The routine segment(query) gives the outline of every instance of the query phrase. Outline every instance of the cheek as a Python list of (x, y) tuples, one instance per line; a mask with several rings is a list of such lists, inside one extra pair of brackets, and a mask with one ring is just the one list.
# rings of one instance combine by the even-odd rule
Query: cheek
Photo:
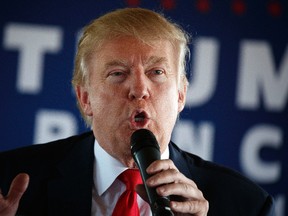
[(94, 92), (98, 91), (97, 93), (91, 94), (90, 100), (92, 113), (95, 118), (100, 112), (100, 114), (104, 112), (105, 112), (105, 106), (107, 110), (107, 105), (109, 102), (109, 97), (101, 92), (101, 91), (97, 90)]
[(167, 88), (166, 87), (165, 91), (159, 100), (161, 100), (162, 101), (160, 105), (159, 110), (161, 110), (161, 115), (164, 115), (166, 119), (167, 118), (176, 118), (178, 114), (178, 106), (179, 108), (178, 101), (178, 91)]
[(90, 99), (91, 103), (91, 107), (93, 115), (96, 120), (100, 119), (104, 119), (115, 118), (112, 116), (119, 115), (118, 110), (122, 110), (123, 109), (121, 101), (121, 90), (115, 90), (114, 88), (108, 87), (101, 87), (103, 88), (98, 88), (95, 92)]

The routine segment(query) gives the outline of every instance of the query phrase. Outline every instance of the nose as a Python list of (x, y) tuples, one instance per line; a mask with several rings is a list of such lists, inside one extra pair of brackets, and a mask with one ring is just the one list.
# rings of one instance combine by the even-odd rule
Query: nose
[(149, 98), (148, 82), (147, 78), (145, 74), (140, 74), (138, 73), (131, 77), (129, 92), (129, 94), (128, 96), (130, 100), (139, 99), (145, 99)]

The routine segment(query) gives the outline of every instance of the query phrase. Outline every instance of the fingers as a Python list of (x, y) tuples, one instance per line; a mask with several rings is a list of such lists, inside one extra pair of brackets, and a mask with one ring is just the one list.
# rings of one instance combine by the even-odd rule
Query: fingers
[(206, 216), (209, 209), (209, 205), (208, 201), (204, 199), (205, 200), (199, 200), (180, 202), (171, 201), (171, 203), (170, 203), (172, 211), (178, 212), (181, 213), (191, 213), (196, 216)]
[(168, 170), (173, 169), (178, 170), (176, 166), (174, 164), (172, 160), (168, 159), (164, 160), (157, 160), (150, 164), (146, 171), (147, 171), (148, 174), (154, 174), (163, 170)]
[(174, 164), (172, 160), (168, 159), (166, 160), (158, 160), (153, 162), (146, 170), (148, 174), (152, 175), (146, 182), (148, 186), (153, 187), (158, 186), (163, 184), (178, 183), (185, 183), (190, 184), (197, 189), (197, 185), (191, 180), (185, 177), (177, 168)]
[[(174, 212), (183, 213), (189, 213), (198, 216), (203, 216), (207, 214), (209, 207), (209, 203), (204, 197), (202, 193), (198, 188), (194, 181), (185, 177), (176, 167), (172, 161), (168, 159), (169, 160), (159, 160), (154, 162), (148, 167), (146, 171), (152, 175), (146, 182), (149, 187), (156, 187), (157, 193), (161, 196), (171, 196), (171, 202), (170, 201), (171, 208)], [(172, 198), (173, 197), (178, 197), (177, 201)]]
[(0, 215), (7, 216), (11, 216), (15, 215), (19, 204), (19, 202), (23, 194), (26, 190), (28, 186), (29, 180), (29, 176), (26, 174), (22, 173), (17, 175), (12, 182), (7, 196), (5, 198), (1, 193), (0, 196)]
[(17, 175), (12, 182), (8, 193), (7, 200), (10, 204), (18, 203), (22, 196), (26, 190), (28, 186), (29, 182), (29, 178), (28, 174), (22, 173), (21, 173)]
[(209, 205), (208, 201), (204, 198), (203, 193), (199, 190), (194, 182), (191, 184), (188, 180), (187, 182), (183, 182), (176, 184), (176, 183), (165, 185), (164, 188), (160, 188), (159, 193), (164, 194), (161, 196), (177, 195), (175, 196), (185, 198), (176, 201), (172, 200), (170, 204), (173, 211), (181, 213), (193, 213), (193, 215), (198, 216), (202, 216), (207, 215), (208, 209), (209, 209)]
[(150, 178), (146, 180), (147, 185), (151, 187), (157, 187), (155, 186), (165, 185), (177, 182), (177, 183), (179, 182), (181, 178), (181, 174), (178, 170), (174, 169), (171, 169), (167, 170), (152, 174), (152, 175)]

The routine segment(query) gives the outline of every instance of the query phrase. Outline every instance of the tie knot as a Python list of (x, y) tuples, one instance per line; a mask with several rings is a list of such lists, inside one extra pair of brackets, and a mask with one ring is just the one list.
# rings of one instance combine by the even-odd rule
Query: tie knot
[(140, 173), (138, 169), (127, 169), (118, 176), (118, 179), (122, 181), (126, 186), (126, 190), (129, 190), (134, 191), (137, 184), (142, 184), (142, 181)]

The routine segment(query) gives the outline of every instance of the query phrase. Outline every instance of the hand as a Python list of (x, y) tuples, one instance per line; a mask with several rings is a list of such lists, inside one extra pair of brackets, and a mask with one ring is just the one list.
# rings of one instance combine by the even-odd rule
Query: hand
[[(171, 199), (170, 205), (173, 212), (177, 215), (187, 215), (202, 216), (206, 216), (209, 208), (209, 203), (204, 197), (201, 191), (198, 189), (196, 184), (192, 180), (187, 178), (181, 173), (179, 171), (171, 160), (158, 160), (153, 162), (147, 169), (147, 173), (152, 175), (146, 182), (148, 187), (157, 187), (156, 189), (157, 193), (161, 196), (172, 196)], [(172, 197), (178, 197), (180, 198), (174, 201)]]
[(3, 216), (13, 216), (16, 214), (20, 199), (26, 190), (28, 186), (29, 181), (29, 177), (27, 174), (23, 173), (21, 173), (16, 176), (12, 182), (7, 196), (5, 198), (0, 192), (0, 215)]

